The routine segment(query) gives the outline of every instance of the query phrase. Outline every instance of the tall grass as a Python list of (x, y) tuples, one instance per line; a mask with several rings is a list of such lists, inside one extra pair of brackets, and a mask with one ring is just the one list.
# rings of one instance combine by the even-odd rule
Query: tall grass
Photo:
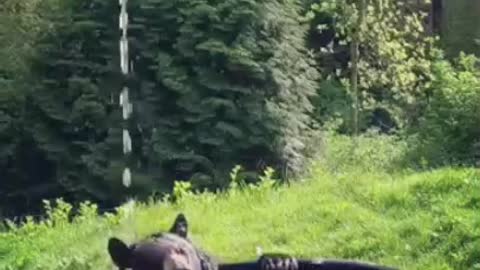
[(344, 135), (340, 135), (329, 132), (325, 133), (325, 139), (323, 151), (323, 155), (318, 159), (317, 163), (321, 164), (323, 168), (338, 172), (343, 171), (380, 172), (389, 172), (387, 173), (397, 172), (406, 168), (411, 167), (412, 163), (409, 158), (411, 154), (410, 147), (411, 144), (406, 140), (398, 136), (383, 135), (370, 131), (360, 135), (355, 139), (350, 136)]

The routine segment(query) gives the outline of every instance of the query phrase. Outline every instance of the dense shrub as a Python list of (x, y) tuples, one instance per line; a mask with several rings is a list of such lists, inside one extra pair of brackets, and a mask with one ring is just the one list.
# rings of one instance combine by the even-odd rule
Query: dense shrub
[(418, 149), (417, 157), (425, 159), (434, 165), (457, 163), (472, 164), (478, 157), (480, 153), (477, 145), (480, 137), (480, 72), (478, 59), (472, 55), (461, 54), (454, 62), (439, 60), (433, 64), (434, 78), (431, 88), (431, 97), (425, 115), (421, 120), (419, 127), (413, 131), (418, 133)]
[[(318, 99), (315, 105), (320, 108), (317, 117), (323, 121), (331, 116), (343, 120), (340, 131), (347, 132), (352, 131), (352, 109), (355, 93), (351, 88), (349, 80), (352, 73), (351, 45), (354, 37), (358, 36), (359, 56), (357, 60), (359, 109), (360, 113), (359, 129), (364, 131), (373, 126), (387, 132), (415, 124), (425, 100), (425, 94), (431, 79), (431, 61), (433, 57), (434, 40), (428, 34), (424, 26), (425, 16), (424, 10), (428, 5), (418, 6), (421, 1), (411, 2), (388, 0), (365, 1), (367, 4), (363, 11), (364, 15), (363, 24), (359, 25), (358, 19), (362, 11), (358, 1), (342, 0), (327, 0), (314, 2), (308, 15), (312, 25), (308, 37), (309, 45), (315, 50), (318, 66), (322, 73), (338, 83), (321, 85), (319, 91), (337, 90), (334, 95), (322, 94), (328, 98)], [(333, 115), (323, 114), (325, 107), (329, 107), (331, 103), (344, 107), (340, 114), (335, 110)], [(347, 102), (347, 106), (342, 106), (343, 102)]]
[(412, 165), (409, 155), (410, 154), (408, 142), (402, 139), (400, 136), (386, 135), (379, 134), (377, 130), (371, 130), (355, 138), (345, 135), (339, 135), (332, 132), (326, 133), (322, 157), (316, 162), (332, 172), (339, 172), (353, 170), (359, 170), (359, 173), (366, 172), (381, 171), (398, 172)]

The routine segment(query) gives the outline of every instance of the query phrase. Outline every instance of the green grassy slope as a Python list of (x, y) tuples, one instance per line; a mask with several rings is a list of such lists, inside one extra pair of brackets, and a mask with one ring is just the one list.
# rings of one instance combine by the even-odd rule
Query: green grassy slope
[(401, 269), (435, 270), (450, 269), (480, 269), (480, 174), (472, 169), (444, 169), (427, 173), (390, 175), (383, 173), (348, 172), (333, 174), (317, 166), (312, 178), (286, 187), (272, 188), (265, 184), (257, 188), (234, 189), (223, 195), (206, 194), (195, 196), (187, 195), (176, 205), (155, 203), (137, 206), (131, 218), (115, 216), (100, 219), (88, 206), (82, 219), (70, 225), (62, 216), (65, 211), (56, 210), (52, 215), (55, 224), (27, 224), (24, 228), (0, 235), (0, 269), (111, 269), (110, 261), (106, 252), (106, 242), (109, 236), (115, 235), (129, 241), (159, 230), (168, 229), (176, 214), (182, 210), (190, 221), (192, 239), (222, 260), (235, 261), (256, 258), (255, 248), (260, 245), (264, 251), (281, 251), (308, 258), (325, 257), (360, 259), (401, 267)]

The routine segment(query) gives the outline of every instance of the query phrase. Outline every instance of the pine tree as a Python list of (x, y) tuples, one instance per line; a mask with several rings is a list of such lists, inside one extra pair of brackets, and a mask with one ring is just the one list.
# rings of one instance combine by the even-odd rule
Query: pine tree
[(137, 72), (141, 86), (139, 99), (146, 101), (144, 114), (153, 113), (157, 121), (147, 124), (154, 128), (150, 142), (153, 150), (150, 154), (152, 160), (165, 169), (163, 177), (178, 179), (201, 179), (200, 186), (220, 185), (227, 173), (237, 162), (252, 170), (254, 164), (261, 159), (266, 160), (273, 166), (287, 164), (289, 168), (298, 171), (302, 168), (308, 126), (311, 107), (309, 97), (314, 95), (316, 71), (310, 67), (303, 43), (305, 28), (297, 22), (298, 12), (295, 2), (282, 1), (260, 4), (252, 0), (208, 1), (161, 1), (149, 0), (138, 7), (137, 15), (133, 20), (136, 32), (132, 34), (138, 44), (138, 55)]
[(83, 1), (65, 1), (64, 13), (54, 19), (57, 24), (56, 32), (46, 36), (40, 44), (41, 48), (35, 67), (38, 83), (32, 88), (28, 107), (29, 119), (29, 133), (33, 134), (35, 142), (46, 155), (49, 162), (53, 164), (55, 173), (54, 178), (67, 194), (73, 194), (76, 199), (94, 199), (101, 202), (111, 199), (106, 177), (109, 173), (109, 169), (121, 156), (111, 149), (122, 149), (118, 137), (119, 121), (112, 121), (119, 116), (120, 111), (116, 105), (118, 88), (118, 60), (115, 55), (118, 45), (117, 41), (118, 23), (115, 16), (117, 8), (115, 4), (108, 1)]

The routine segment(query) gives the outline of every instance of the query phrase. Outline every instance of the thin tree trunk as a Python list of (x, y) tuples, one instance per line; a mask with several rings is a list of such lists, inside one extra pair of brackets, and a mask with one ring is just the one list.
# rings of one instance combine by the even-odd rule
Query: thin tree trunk
[(351, 57), (352, 61), (351, 74), (351, 87), (354, 97), (354, 103), (353, 124), (354, 136), (357, 137), (359, 128), (359, 101), (358, 78), (358, 66), (359, 54), (358, 50), (359, 46), (359, 35), (361, 30), (360, 28), (362, 25), (364, 20), (366, 7), (366, 0), (360, 0), (359, 13), (357, 28), (356, 32), (354, 34), (353, 39), (351, 45)]

